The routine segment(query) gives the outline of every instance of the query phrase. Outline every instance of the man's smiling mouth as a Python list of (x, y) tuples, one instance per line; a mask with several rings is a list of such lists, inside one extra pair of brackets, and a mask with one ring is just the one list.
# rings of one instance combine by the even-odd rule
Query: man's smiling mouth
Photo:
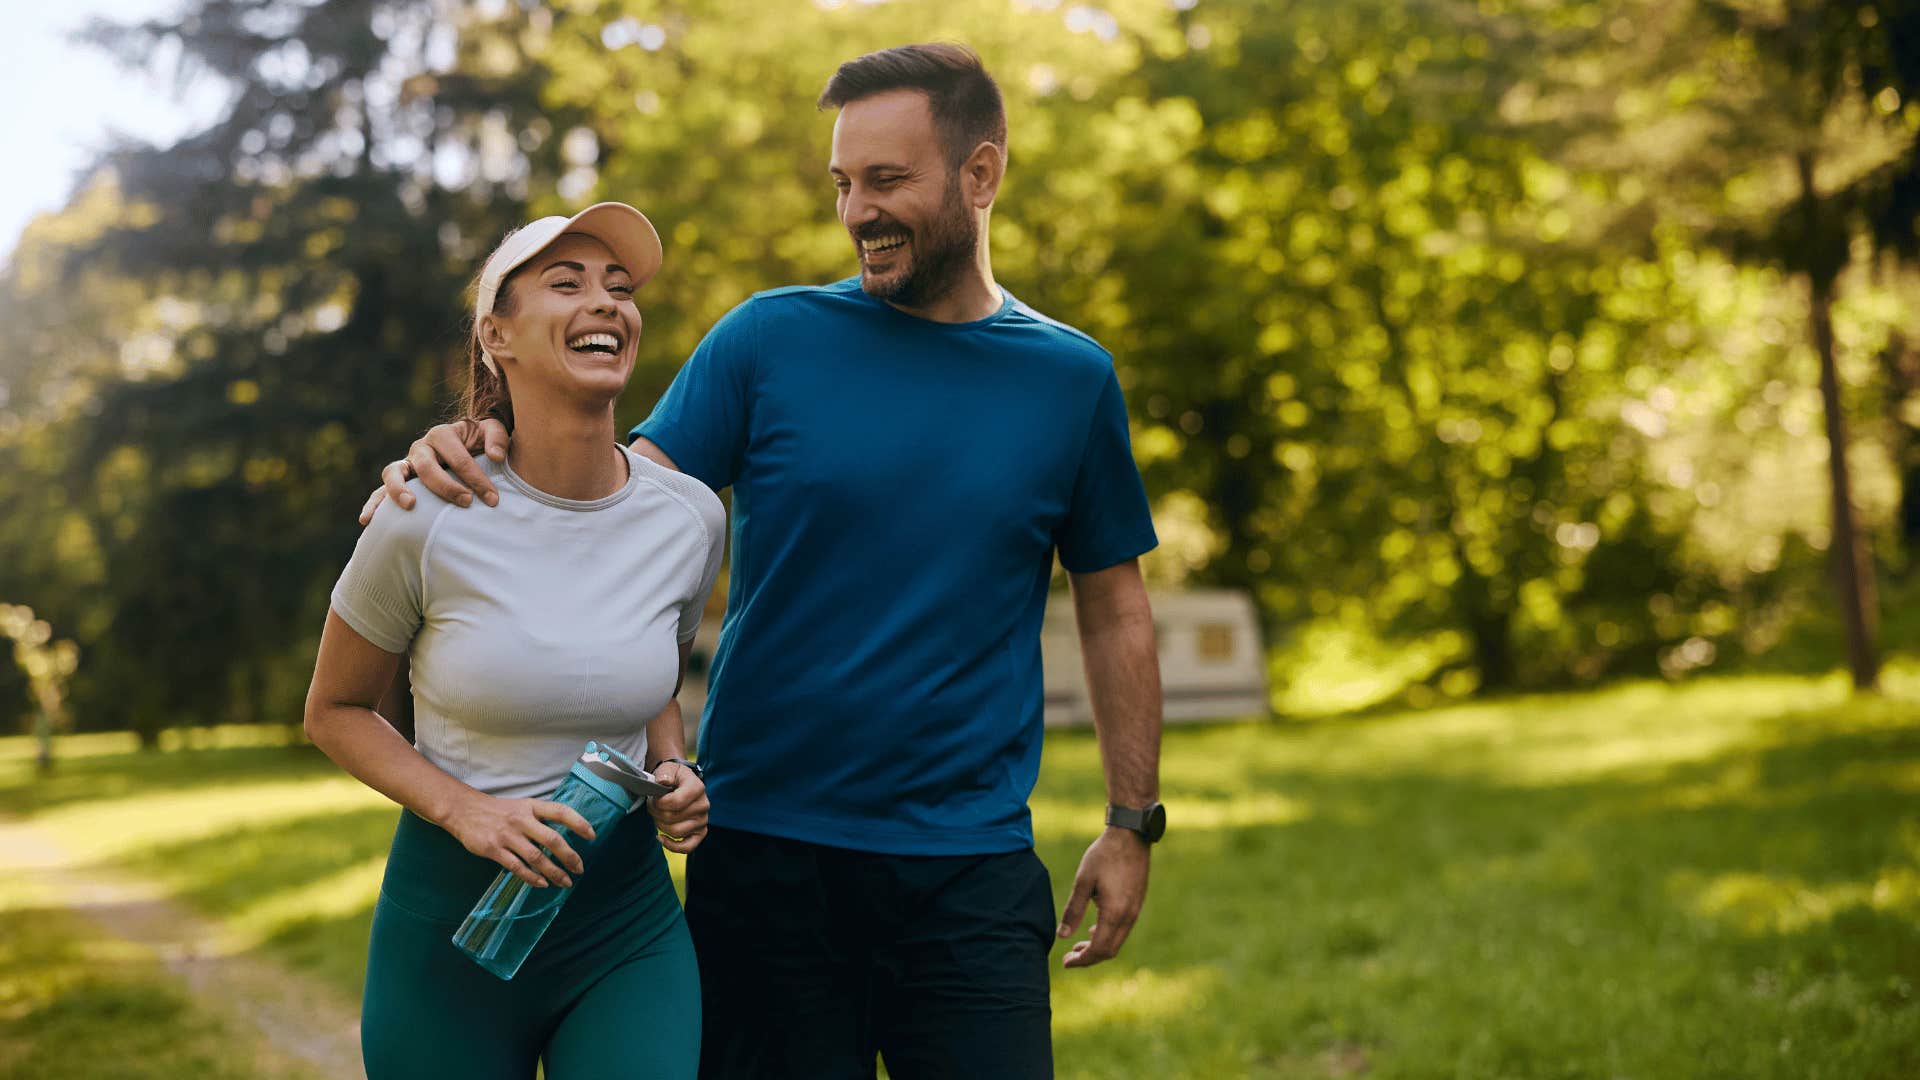
[(887, 236), (859, 240), (861, 251), (866, 254), (882, 254), (896, 250), (907, 243), (908, 237), (903, 234), (895, 234)]

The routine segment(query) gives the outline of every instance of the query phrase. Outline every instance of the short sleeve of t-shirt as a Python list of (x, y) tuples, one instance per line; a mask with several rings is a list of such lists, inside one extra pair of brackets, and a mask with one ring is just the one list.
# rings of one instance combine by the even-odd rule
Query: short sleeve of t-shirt
[(704, 572), (695, 590), (682, 605), (678, 625), (678, 641), (683, 644), (692, 640), (696, 636), (709, 597), (716, 582), (724, 550), (724, 523), (715, 534), (715, 540), (710, 548)]
[(1076, 476), (1067, 515), (1055, 533), (1062, 567), (1073, 573), (1087, 573), (1110, 567), (1154, 548), (1157, 541), (1144, 488), (1132, 454), (1125, 403), (1116, 374), (1109, 368), (1091, 419)]
[(434, 523), (449, 505), (430, 495), (415, 480), (416, 507), (405, 511), (389, 500), (383, 502), (357, 542), (355, 551), (332, 592), (331, 607), (346, 623), (375, 646), (389, 653), (404, 654), (423, 623), (425, 604), (424, 555)]
[(661, 448), (681, 471), (696, 478), (715, 491), (731, 486), (739, 472), (749, 431), (752, 369), (758, 353), (752, 299), (734, 308), (708, 332), (647, 419), (633, 430), (629, 436), (645, 436)]
[(727, 523), (725, 509), (717, 495), (700, 480), (640, 459), (646, 468), (693, 509), (699, 518), (706, 540), (706, 554), (698, 577), (680, 604), (677, 626), (677, 641), (683, 644), (694, 638), (700, 625), (708, 599), (716, 582), (725, 552)]

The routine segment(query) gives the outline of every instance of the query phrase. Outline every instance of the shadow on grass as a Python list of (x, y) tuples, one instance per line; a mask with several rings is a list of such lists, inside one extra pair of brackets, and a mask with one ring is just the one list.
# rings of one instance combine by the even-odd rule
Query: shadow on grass
[(0, 787), (0, 814), (27, 816), (77, 802), (115, 799), (147, 794), (206, 787), (226, 781), (246, 783), (337, 775), (339, 769), (314, 746), (294, 745), (100, 754), (59, 760), (52, 775)]
[(146, 849), (131, 857), (115, 860), (114, 866), (175, 885), (175, 895), (203, 911), (222, 916), (269, 895), (301, 889), (385, 855), (390, 845), (399, 810), (387, 806), (330, 812), (254, 826), (244, 825), (222, 832)]
[(219, 1018), (200, 1009), (177, 982), (163, 974), (150, 958), (99, 942), (92, 927), (64, 908), (15, 908), (6, 910), (0, 933), (0, 1075), (21, 1080), (152, 1080), (246, 1080), (293, 1075), (256, 1055), (250, 1034), (238, 1036)]
[[(1900, 701), (1746, 718), (1690, 717), (1710, 697), (1657, 695), (1650, 706), (1624, 697), (1630, 740), (1668, 723), (1733, 731), (1710, 752), (1659, 743), (1645, 755), (1614, 753), (1612, 701), (1585, 702), (1591, 719), (1529, 729), (1526, 711), (1469, 729), (1443, 716), (1294, 729), (1265, 725), (1167, 732), (1165, 790), (1174, 817), (1168, 841), (1155, 851), (1151, 900), (1122, 957), (1097, 969), (1055, 973), (1056, 1056), (1061, 1076), (1243, 1076), (1866, 1077), (1920, 1075), (1920, 725)], [(395, 812), (384, 808), (320, 814), (157, 847), (118, 865), (172, 881), (185, 901), (224, 917), (275, 905), (266, 949), (348, 993), (359, 991), (373, 890), (316, 902), (387, 848)], [(1049, 734), (1039, 845), (1061, 901), (1105, 802), (1095, 747), (1086, 736)], [(129, 783), (179, 786), (301, 777), (332, 768), (312, 751), (222, 750), (121, 760)], [(1299, 808), (1271, 821), (1180, 815), (1183, 803), (1263, 805), (1262, 800)], [(1556, 754), (1561, 731), (1606, 751), (1595, 762)]]
[[(1183, 788), (1171, 753), (1166, 797), (1174, 812), (1167, 842), (1155, 851), (1151, 900), (1122, 957), (1099, 970), (1055, 973), (1056, 1054), (1061, 1076), (1431, 1076), (1435, 1075), (1843, 1077), (1920, 1076), (1920, 726), (1833, 732), (1833, 713), (1778, 716), (1758, 742), (1647, 775), (1528, 785), (1473, 771), (1340, 771), (1242, 761), (1248, 792), (1283, 792), (1312, 810), (1297, 820), (1265, 825), (1182, 829), (1180, 799), (1221, 795), (1220, 780)], [(1041, 846), (1062, 900), (1085, 841), (1055, 840)], [(1088, 799), (1087, 820), (1098, 821), (1098, 782), (1042, 783)]]
[(307, 917), (288, 922), (268, 938), (263, 946), (264, 952), (283, 964), (314, 978), (357, 1007), (364, 989), (374, 897), (369, 897), (365, 908), (349, 914)]
[(161, 882), (176, 899), (212, 917), (262, 924), (264, 954), (277, 961), (316, 977), (349, 1000), (357, 1000), (364, 978), (368, 934), (377, 893), (378, 866), (389, 848), (398, 811), (387, 806), (361, 810), (332, 812), (256, 826), (242, 826), (211, 835), (151, 848), (108, 865)]

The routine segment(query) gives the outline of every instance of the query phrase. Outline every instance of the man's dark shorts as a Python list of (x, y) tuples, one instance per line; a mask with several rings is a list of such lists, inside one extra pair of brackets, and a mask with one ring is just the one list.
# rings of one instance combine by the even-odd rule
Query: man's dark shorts
[(688, 861), (686, 915), (699, 959), (704, 1016), (702, 1078), (873, 1078), (877, 1053), (896, 1080), (948, 1077), (1051, 1078), (1048, 958), (1056, 923), (1050, 880), (1033, 851), (977, 856), (893, 856), (830, 847), (714, 827)]

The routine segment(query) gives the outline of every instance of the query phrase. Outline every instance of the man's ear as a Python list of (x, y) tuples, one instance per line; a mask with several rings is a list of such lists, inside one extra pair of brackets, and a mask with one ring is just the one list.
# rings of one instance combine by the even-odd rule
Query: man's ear
[(482, 315), (477, 328), (479, 340), (484, 350), (497, 358), (511, 355), (510, 343), (502, 320), (492, 313)]
[(961, 165), (961, 172), (969, 204), (975, 209), (984, 210), (992, 206), (1005, 173), (1006, 157), (1002, 149), (990, 141), (982, 141)]

